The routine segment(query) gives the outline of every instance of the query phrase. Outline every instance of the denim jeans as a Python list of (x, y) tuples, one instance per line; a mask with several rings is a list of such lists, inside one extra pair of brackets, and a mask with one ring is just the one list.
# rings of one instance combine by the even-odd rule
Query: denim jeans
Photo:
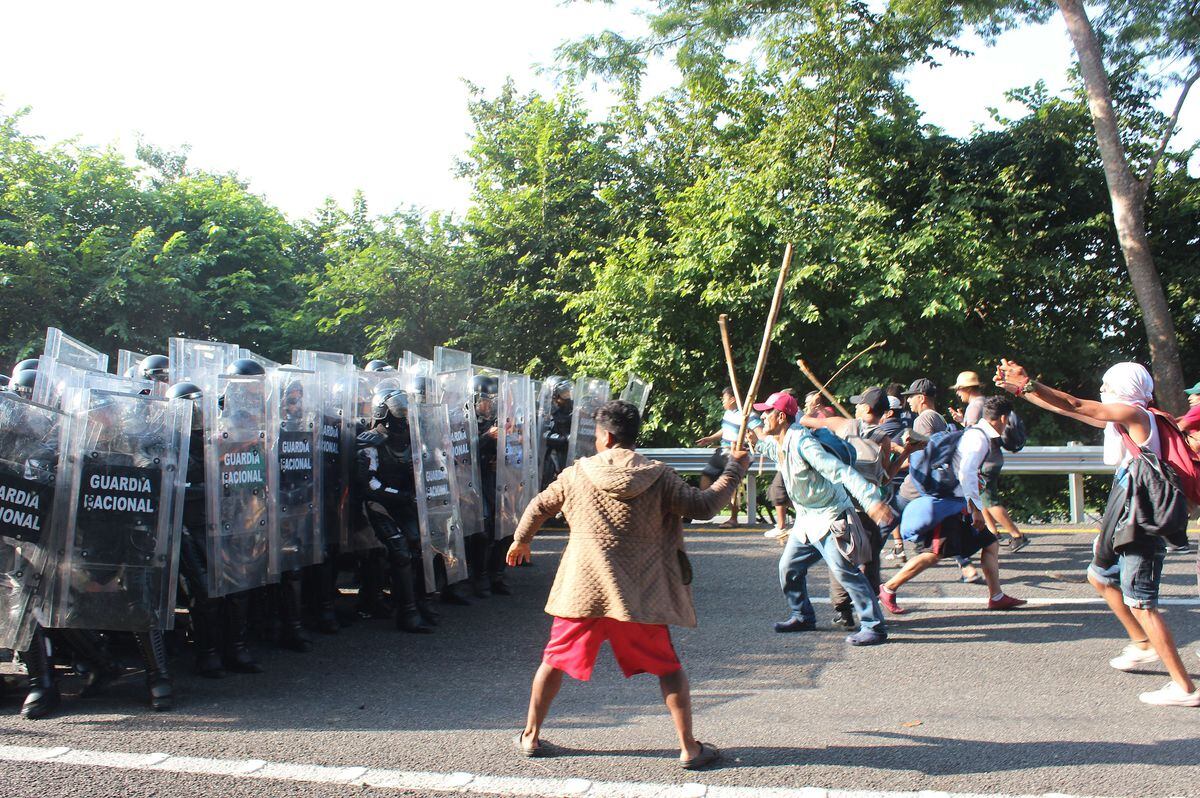
[(838, 581), (850, 595), (851, 602), (861, 621), (861, 629), (885, 632), (881, 609), (865, 575), (842, 554), (837, 545), (834, 534), (828, 534), (816, 544), (804, 543), (794, 532), (789, 537), (779, 563), (780, 584), (793, 617), (815, 622), (815, 613), (808, 594), (807, 573), (810, 566), (823, 559)]

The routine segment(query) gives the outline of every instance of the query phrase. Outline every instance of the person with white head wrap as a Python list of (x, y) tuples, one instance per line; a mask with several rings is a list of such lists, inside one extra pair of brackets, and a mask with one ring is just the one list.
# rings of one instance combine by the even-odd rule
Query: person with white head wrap
[[(1200, 707), (1200, 689), (1193, 683), (1178, 653), (1172, 635), (1157, 607), (1162, 568), (1167, 548), (1164, 538), (1141, 534), (1118, 552), (1114, 563), (1095, 546), (1096, 556), (1088, 569), (1088, 581), (1105, 600), (1129, 635), (1131, 641), (1109, 664), (1118, 670), (1133, 671), (1161, 660), (1172, 680), (1158, 690), (1141, 693), (1139, 699), (1150, 705)], [(1118, 467), (1110, 498), (1110, 512), (1114, 502), (1124, 505), (1126, 468), (1134, 455), (1127, 450), (1122, 431), (1141, 449), (1162, 456), (1157, 423), (1148, 408), (1153, 398), (1154, 383), (1146, 367), (1136, 363), (1119, 363), (1105, 372), (1099, 401), (1083, 400), (1033, 380), (1022, 365), (1003, 359), (998, 366), (994, 381), (998, 386), (1043, 408), (1105, 430), (1105, 461)]]

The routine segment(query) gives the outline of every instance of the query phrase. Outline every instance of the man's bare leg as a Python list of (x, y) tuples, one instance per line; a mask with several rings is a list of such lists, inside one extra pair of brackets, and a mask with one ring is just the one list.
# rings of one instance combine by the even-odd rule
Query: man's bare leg
[(908, 560), (902, 568), (890, 579), (883, 585), (889, 592), (893, 592), (925, 570), (937, 564), (939, 557), (931, 551), (925, 551)]
[(540, 743), (540, 730), (554, 699), (561, 688), (564, 672), (543, 662), (535, 673), (532, 685), (526, 726), (521, 736), (522, 744), (528, 748), (536, 748)]
[(989, 597), (997, 596), (1003, 592), (1000, 584), (998, 560), (998, 544), (993, 542), (983, 549), (980, 554), (980, 560), (985, 580), (989, 593)]
[(1104, 600), (1124, 628), (1132, 643), (1141, 650), (1148, 650), (1151, 646), (1149, 636), (1139, 621), (1133, 614), (1130, 608), (1125, 604), (1120, 590), (1112, 586), (1098, 581), (1089, 572), (1088, 581)]
[(1024, 535), (1012, 519), (1006, 508), (999, 505), (994, 505), (983, 511), (985, 519), (990, 517), (994, 522), (988, 525), (994, 533), (997, 527), (1008, 533), (1010, 537), (1015, 541), (1021, 539)]
[(1173, 681), (1190, 694), (1196, 689), (1180, 657), (1171, 632), (1158, 609), (1150, 609), (1131, 609), (1134, 615), (1149, 637), (1150, 643), (1166, 667)]
[(665, 702), (671, 714), (680, 745), (681, 754), (679, 759), (684, 760), (692, 759), (700, 753), (700, 745), (693, 736), (692, 717), (689, 683), (683, 668), (669, 675), (659, 677), (661, 691)]

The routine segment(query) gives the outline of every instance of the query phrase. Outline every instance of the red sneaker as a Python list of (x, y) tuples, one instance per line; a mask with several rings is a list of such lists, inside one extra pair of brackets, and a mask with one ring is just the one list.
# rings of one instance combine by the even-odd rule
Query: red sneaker
[(999, 610), (1001, 611), (1013, 609), (1027, 604), (1027, 601), (1004, 594), (999, 600), (989, 599), (987, 610)]
[(881, 587), (878, 596), (879, 603), (891, 614), (896, 615), (901, 615), (907, 613), (906, 609), (900, 607), (896, 602), (896, 594)]

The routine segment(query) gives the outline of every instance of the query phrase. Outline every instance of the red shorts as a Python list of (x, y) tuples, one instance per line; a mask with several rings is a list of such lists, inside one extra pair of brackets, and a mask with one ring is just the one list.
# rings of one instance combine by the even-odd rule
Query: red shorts
[(581, 681), (589, 680), (602, 643), (607, 639), (626, 678), (641, 673), (650, 673), (660, 677), (679, 671), (682, 666), (673, 647), (667, 625), (644, 624), (607, 618), (590, 618), (574, 619), (554, 617), (550, 639), (544, 651), (543, 662)]

